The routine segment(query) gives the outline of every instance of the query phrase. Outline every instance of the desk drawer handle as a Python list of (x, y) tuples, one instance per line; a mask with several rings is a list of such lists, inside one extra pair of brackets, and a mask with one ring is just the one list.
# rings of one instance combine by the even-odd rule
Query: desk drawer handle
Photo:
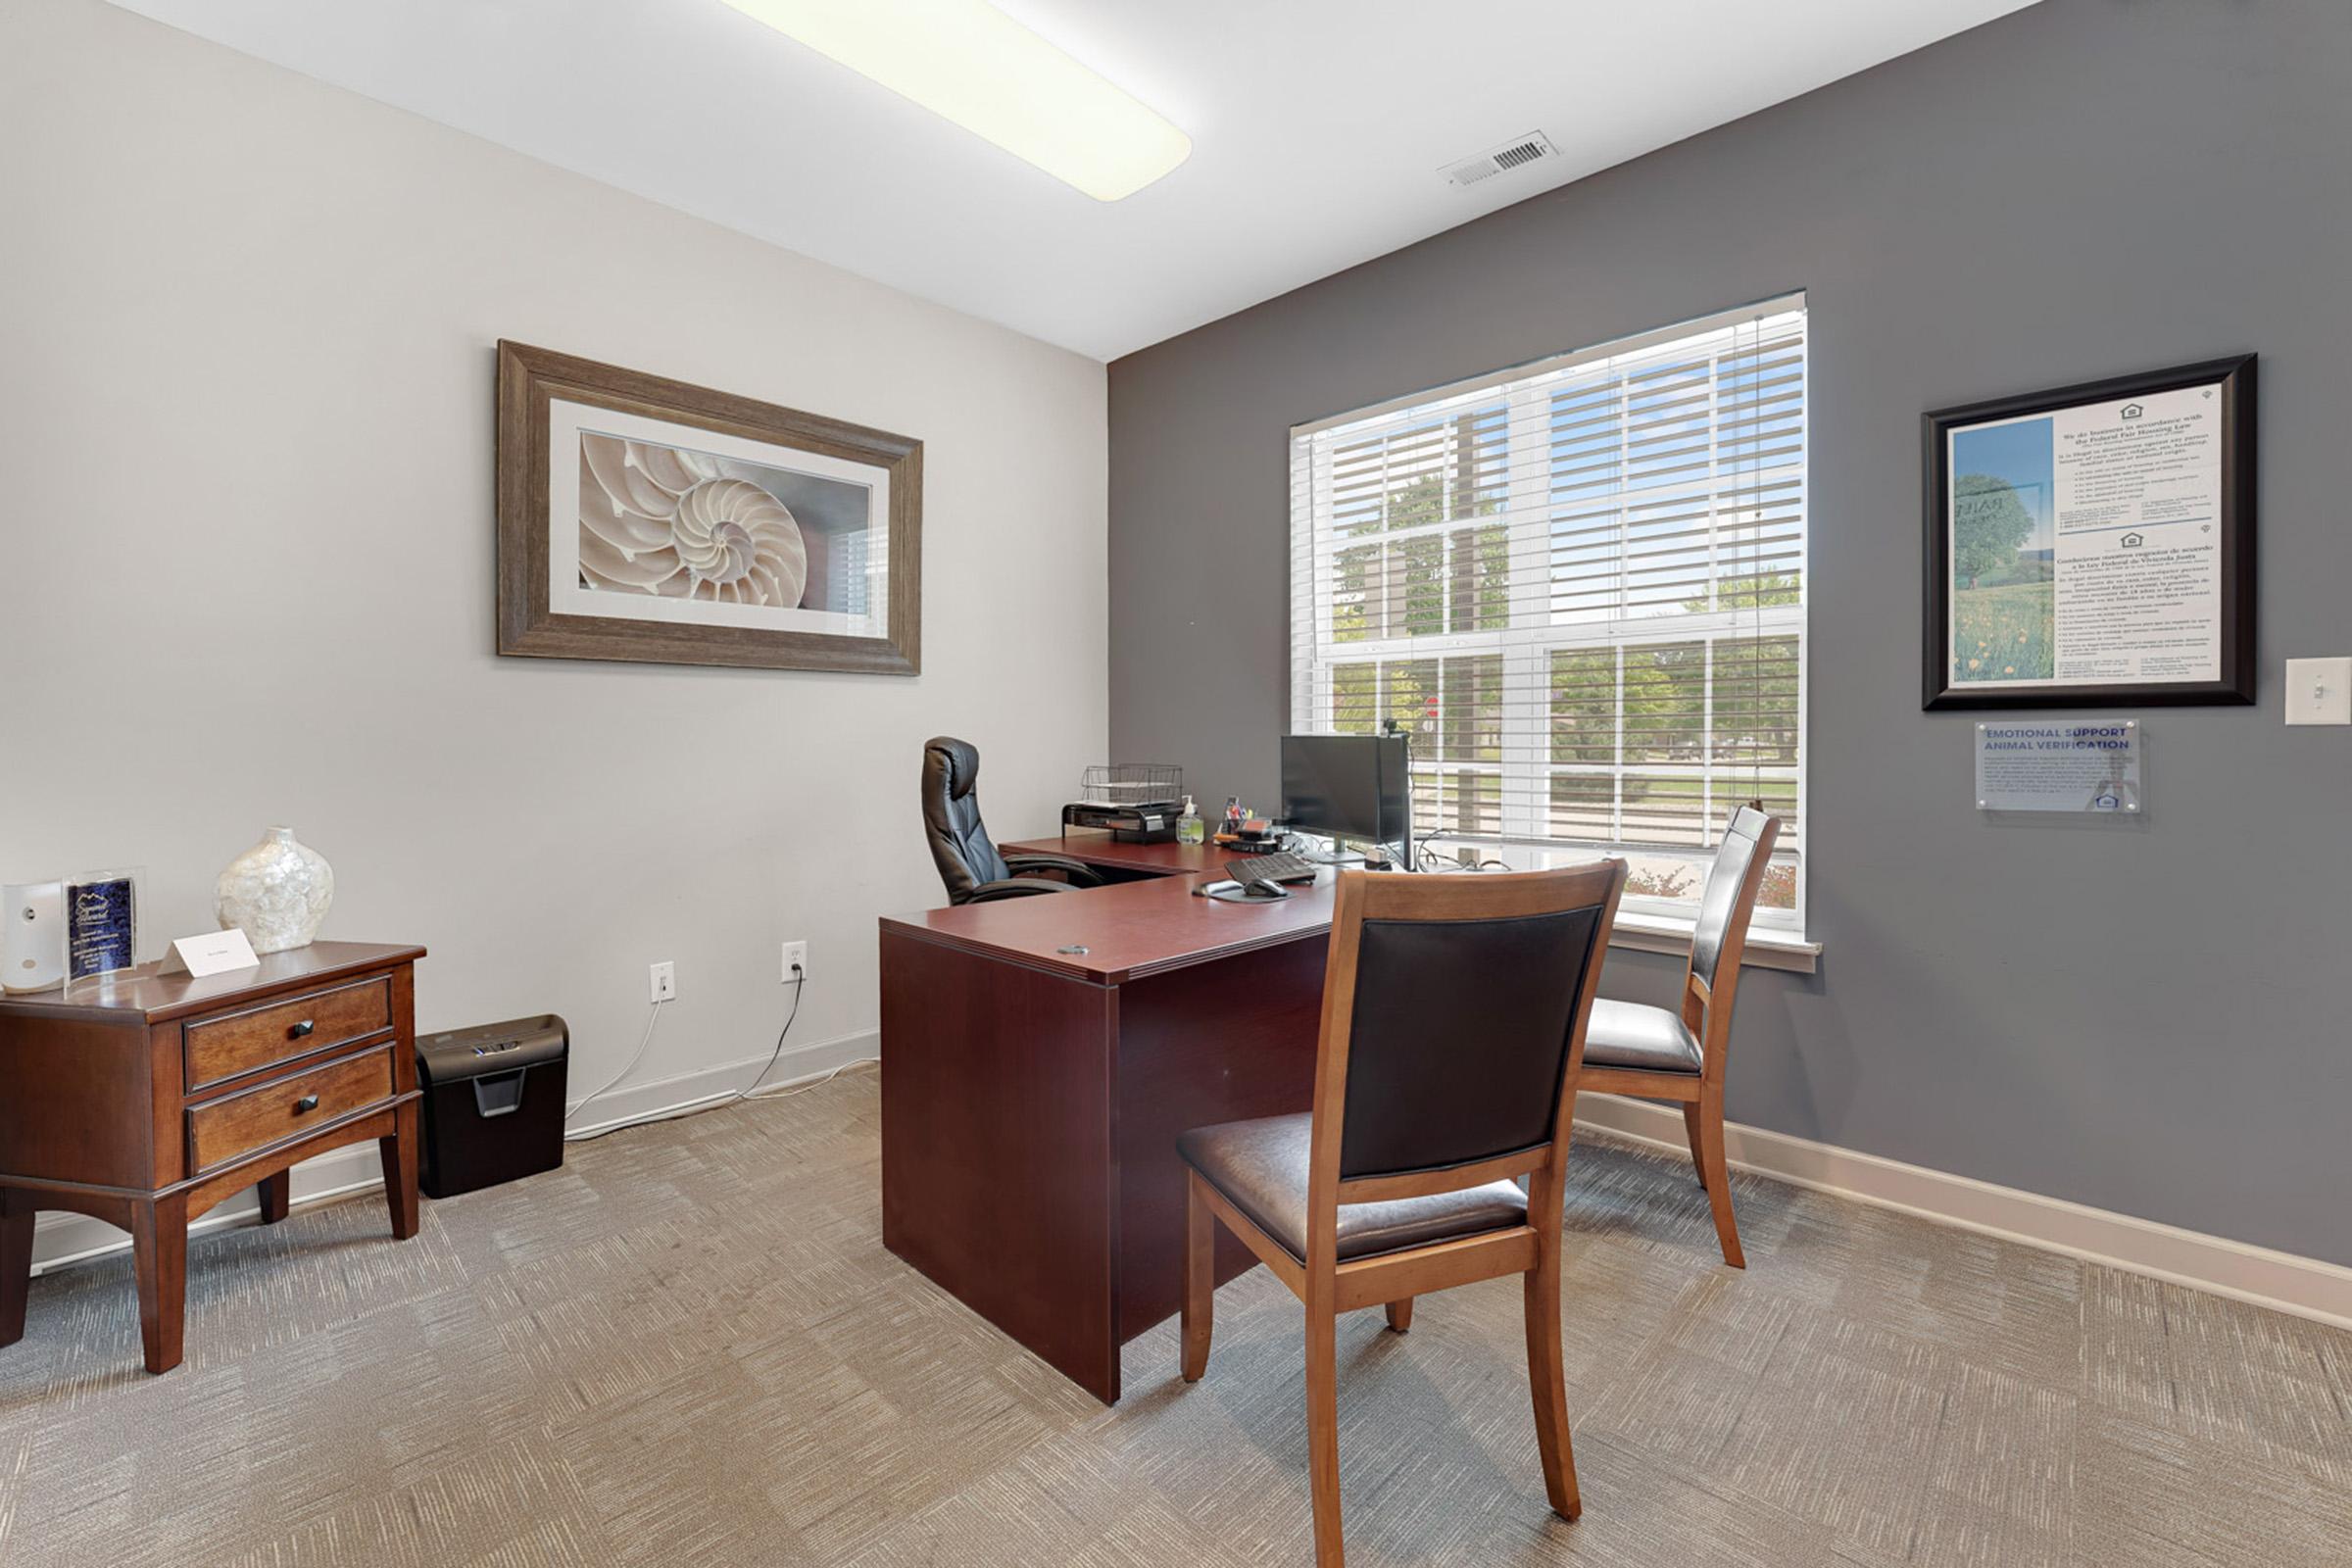
[(291, 1027), (289, 1034), (290, 1038), (299, 1039), (307, 1037), (313, 1034), (316, 1026), (314, 1020), (305, 1019)]
[(314, 1093), (303, 1097), (296, 1102), (293, 1108), (296, 1114), (303, 1114), (318, 1108), (319, 1102), (319, 1097)]

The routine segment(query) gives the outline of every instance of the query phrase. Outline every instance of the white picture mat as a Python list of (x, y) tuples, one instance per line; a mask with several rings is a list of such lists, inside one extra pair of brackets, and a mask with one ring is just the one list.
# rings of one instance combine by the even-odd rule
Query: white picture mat
[[(888, 637), (890, 475), (886, 468), (711, 431), (706, 428), (550, 399), (549, 608), (552, 613), (619, 619), (814, 633), (859, 638)], [(870, 494), (867, 569), (871, 612), (866, 614), (724, 603), (589, 589), (580, 586), (578, 558), (580, 436), (583, 431), (694, 451), (864, 487)]]

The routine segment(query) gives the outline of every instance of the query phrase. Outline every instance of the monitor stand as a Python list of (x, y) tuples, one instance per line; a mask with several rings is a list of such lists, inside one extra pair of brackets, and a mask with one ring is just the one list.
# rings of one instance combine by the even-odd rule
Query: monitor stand
[(1333, 839), (1328, 850), (1313, 850), (1301, 849), (1295, 852), (1303, 859), (1316, 865), (1364, 865), (1370, 868), (1379, 868), (1367, 853), (1343, 848), (1339, 840)]

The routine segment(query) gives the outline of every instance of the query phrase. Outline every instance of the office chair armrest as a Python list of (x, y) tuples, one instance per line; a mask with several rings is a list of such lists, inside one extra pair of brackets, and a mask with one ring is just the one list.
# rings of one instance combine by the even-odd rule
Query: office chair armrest
[(1035, 872), (1050, 871), (1062, 873), (1069, 886), (1088, 888), (1103, 886), (1103, 879), (1096, 870), (1080, 860), (1059, 856), (1024, 853), (1004, 857), (1006, 864), (1016, 878)]
[(1014, 877), (981, 884), (971, 890), (963, 902), (973, 903), (1058, 893), (1077, 890), (1070, 884), (1036, 877), (1028, 878)]

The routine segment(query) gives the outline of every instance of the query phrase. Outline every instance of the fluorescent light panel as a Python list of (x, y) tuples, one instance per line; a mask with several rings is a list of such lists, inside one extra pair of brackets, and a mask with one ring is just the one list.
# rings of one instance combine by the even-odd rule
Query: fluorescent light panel
[(1167, 174), (1190, 157), (1191, 139), (1162, 116), (984, 0), (725, 0), (735, 8), (1038, 167), (1101, 201), (1117, 201)]

